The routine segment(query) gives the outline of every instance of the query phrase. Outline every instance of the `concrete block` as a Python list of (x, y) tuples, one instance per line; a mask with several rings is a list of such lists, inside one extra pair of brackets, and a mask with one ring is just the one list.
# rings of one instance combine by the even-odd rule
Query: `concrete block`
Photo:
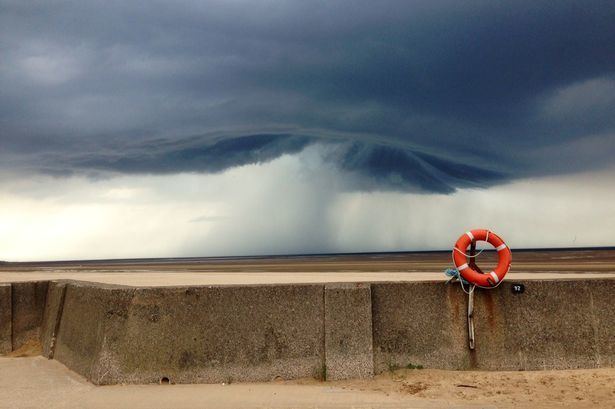
[(322, 377), (324, 370), (324, 298), (322, 285), (300, 285), (203, 287), (128, 288), (70, 283), (67, 288), (63, 313), (54, 357), (96, 384), (137, 383), (159, 383), (164, 377), (173, 383), (210, 383), (240, 381), (266, 381), (276, 378), (293, 379), (305, 377)]
[[(64, 303), (61, 320), (58, 328), (54, 350), (54, 358), (81, 375), (94, 382), (92, 373), (98, 373), (103, 345), (119, 343), (121, 339), (120, 335), (125, 326), (131, 301), (135, 291), (133, 288), (78, 282), (71, 282), (66, 284)], [(177, 338), (182, 337), (182, 333), (176, 333)]]
[(467, 356), (466, 328), (465, 323), (466, 306), (463, 292), (456, 286), (448, 286), (441, 282), (407, 282), (403, 283), (372, 283), (373, 346), (374, 350), (374, 371), (380, 373), (394, 369), (421, 365), (426, 367), (451, 369), (464, 367), (463, 363)]
[[(526, 370), (592, 368), (598, 366), (598, 350), (594, 330), (592, 326), (593, 314), (590, 304), (590, 292), (584, 281), (576, 280), (554, 280), (548, 281), (529, 280), (520, 282), (525, 286), (525, 293), (513, 295), (511, 288), (513, 282), (504, 282), (498, 289), (480, 291), (475, 298), (476, 350), (469, 355), (471, 366), (489, 370)], [(595, 281), (592, 286), (603, 285)]]
[(12, 351), (12, 307), (11, 284), (0, 284), (0, 354), (6, 354)]
[(67, 282), (63, 281), (53, 281), (49, 283), (46, 300), (41, 329), (41, 333), (42, 355), (50, 359), (53, 358), (56, 341), (63, 310)]
[(477, 289), (475, 293), (475, 331), (476, 347), (474, 351), (468, 349), (466, 319), (467, 297), (458, 286), (447, 286), (442, 283), (418, 283), (372, 284), (375, 371), (379, 373), (394, 368), (420, 364), (426, 367), (448, 369), (525, 370), (584, 368), (600, 367), (612, 362), (615, 355), (613, 344), (615, 328), (612, 298), (615, 293), (615, 280), (578, 280), (527, 280), (520, 283), (525, 285), (525, 293), (512, 294), (512, 282), (507, 281), (494, 290)]
[(326, 379), (331, 380), (373, 377), (372, 324), (371, 295), (370, 284), (350, 283), (348, 284), (326, 284), (325, 289), (325, 340), (326, 362)]
[(48, 284), (48, 281), (38, 281), (34, 282), (26, 282), (12, 283), (12, 349), (15, 351), (30, 341), (39, 342), (40, 338), (40, 332), (45, 304)]

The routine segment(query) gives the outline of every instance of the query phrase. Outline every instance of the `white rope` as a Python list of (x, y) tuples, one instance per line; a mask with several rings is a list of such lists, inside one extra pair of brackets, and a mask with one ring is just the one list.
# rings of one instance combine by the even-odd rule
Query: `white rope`
[[(456, 247), (454, 247), (454, 249), (463, 255), (468, 258), (474, 258), (480, 255), (485, 249), (481, 249), (478, 253), (472, 256), (465, 253)], [(489, 236), (490, 231), (488, 230), (484, 241), (488, 242)]]
[(470, 283), (469, 286), (469, 291), (466, 291), (465, 287), (463, 283), (463, 280), (460, 279), (459, 282), (462, 289), (464, 293), (468, 294), (466, 295), (471, 295), (474, 291), (477, 285), (475, 284)]
[(478, 256), (486, 249), (481, 249), (478, 253), (472, 256), (467, 254), (455, 247), (454, 248), (454, 249), (463, 255), (468, 258), (473, 258)]

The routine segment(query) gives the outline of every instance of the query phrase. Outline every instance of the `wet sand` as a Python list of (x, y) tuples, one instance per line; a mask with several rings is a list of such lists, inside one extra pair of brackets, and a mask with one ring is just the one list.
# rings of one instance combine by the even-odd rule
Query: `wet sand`
[(194, 408), (338, 408), (586, 408), (615, 408), (615, 369), (572, 370), (523, 372), (502, 372), (422, 370), (401, 370), (381, 375), (372, 380), (321, 382), (311, 380), (297, 381), (285, 381), (255, 384), (175, 385), (123, 385), (96, 387), (57, 362), (39, 357), (26, 358), (0, 358), (0, 408), (46, 408), (53, 409), (76, 408), (127, 408), (131, 409)]
[[(450, 252), (404, 253), (316, 256), (232, 258), (94, 261), (23, 263), (0, 263), (0, 282), (9, 282), (54, 279), (69, 279), (138, 286), (207, 285), (242, 284), (305, 283), (377, 281), (412, 281), (447, 280), (442, 271), (452, 266)], [(513, 264), (507, 279), (573, 279), (615, 277), (615, 250), (533, 251), (513, 251)], [(496, 252), (484, 252), (478, 259), (478, 265), (487, 269), (495, 265)]]

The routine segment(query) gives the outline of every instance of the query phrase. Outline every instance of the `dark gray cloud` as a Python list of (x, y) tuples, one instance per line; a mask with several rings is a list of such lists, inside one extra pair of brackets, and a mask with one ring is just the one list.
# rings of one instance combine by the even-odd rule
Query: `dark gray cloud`
[(237, 1), (129, 2), (36, 2), (0, 1), (0, 168), (57, 174), (217, 172), (233, 166), (267, 161), (285, 153), (294, 153), (313, 143), (327, 144), (327, 159), (346, 172), (359, 176), (357, 188), (448, 193), (462, 187), (488, 186), (521, 177), (578, 171), (615, 164), (615, 4), (606, 1), (512, 2), (405, 1), (269, 2)]
[(215, 138), (211, 140), (204, 138), (191, 138), (179, 141), (168, 141), (157, 139), (140, 144), (132, 149), (121, 152), (113, 151), (108, 154), (94, 154), (87, 157), (78, 157), (69, 163), (73, 167), (80, 169), (90, 169), (111, 170), (124, 173), (170, 173), (195, 171), (212, 173), (221, 171), (230, 167), (269, 161), (285, 153), (297, 153), (307, 146), (309, 139), (304, 137), (280, 134), (258, 134), (231, 138)]

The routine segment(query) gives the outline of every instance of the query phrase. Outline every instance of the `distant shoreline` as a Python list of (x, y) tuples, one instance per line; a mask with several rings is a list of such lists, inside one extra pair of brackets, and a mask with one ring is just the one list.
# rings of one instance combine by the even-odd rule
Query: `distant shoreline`
[[(20, 265), (24, 266), (47, 265), (99, 264), (168, 264), (192, 262), (251, 260), (280, 259), (294, 259), (328, 257), (353, 257), (386, 256), (388, 255), (397, 257), (405, 255), (450, 253), (451, 249), (441, 250), (399, 251), (375, 252), (322, 253), (253, 255), (231, 256), (179, 257), (141, 258), (105, 259), (84, 259), (45, 261), (47, 260), (33, 261), (8, 261), (0, 260), (0, 265)], [(516, 248), (512, 250), (515, 252), (549, 252), (592, 251), (611, 251), (615, 250), (615, 246), (603, 246), (601, 247), (556, 247), (534, 248)], [(492, 251), (490, 248), (485, 251)]]

